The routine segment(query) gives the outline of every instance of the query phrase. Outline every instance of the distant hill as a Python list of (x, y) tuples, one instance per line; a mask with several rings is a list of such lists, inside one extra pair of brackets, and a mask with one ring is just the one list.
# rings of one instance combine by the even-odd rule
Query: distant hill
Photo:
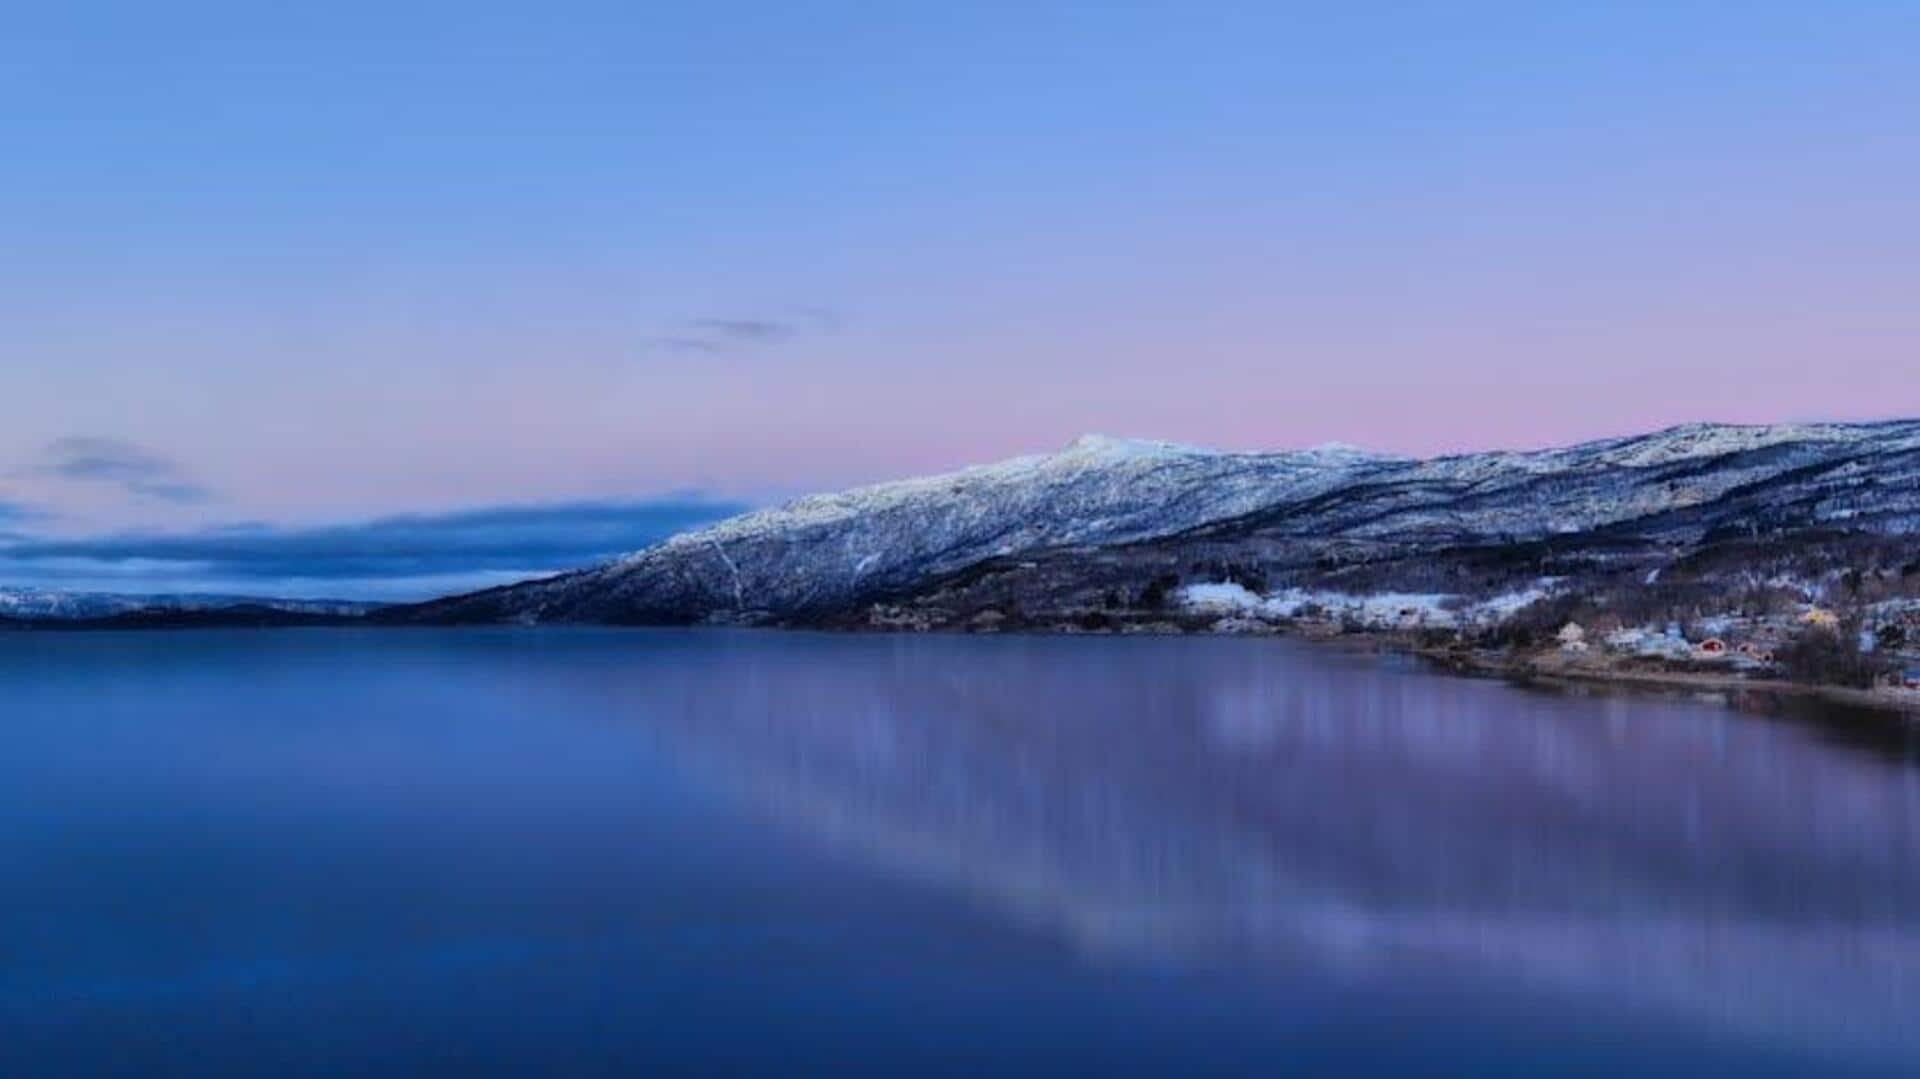
[(298, 616), (335, 619), (353, 619), (383, 606), (377, 603), (328, 599), (286, 599), (214, 594), (131, 594), (0, 587), (0, 620), (22, 623), (92, 622), (136, 616), (155, 620), (168, 615), (184, 621), (215, 621), (222, 617)]

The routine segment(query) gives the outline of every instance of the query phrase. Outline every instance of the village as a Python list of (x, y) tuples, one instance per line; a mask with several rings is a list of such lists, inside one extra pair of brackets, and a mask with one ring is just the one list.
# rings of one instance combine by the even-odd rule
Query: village
[(1897, 612), (1883, 612), (1884, 620), (1850, 632), (1840, 615), (1824, 607), (1810, 606), (1790, 616), (1709, 618), (1698, 621), (1691, 635), (1680, 622), (1669, 622), (1663, 627), (1621, 627), (1598, 633), (1576, 621), (1565, 622), (1554, 636), (1558, 651), (1569, 657), (1592, 656), (1630, 657), (1679, 665), (1702, 665), (1762, 676), (1786, 676), (1794, 673), (1782, 667), (1781, 654), (1812, 634), (1826, 635), (1864, 657), (1879, 657), (1882, 671), (1875, 681), (1883, 687), (1920, 693), (1920, 652), (1907, 647), (1909, 643), (1920, 643), (1920, 606)]
[(1767, 614), (1722, 614), (1635, 625), (1606, 609), (1539, 625), (1542, 618), (1566, 605), (1541, 588), (1468, 603), (1457, 597), (1407, 594), (1355, 595), (1294, 590), (1262, 596), (1228, 583), (1187, 586), (1179, 599), (1194, 628), (1227, 633), (1295, 632), (1317, 638), (1363, 635), (1385, 637), (1464, 666), (1586, 678), (1638, 675), (1710, 676), (1831, 686), (1871, 692), (1903, 707), (1920, 707), (1920, 599), (1897, 598), (1846, 611), (1806, 601)]

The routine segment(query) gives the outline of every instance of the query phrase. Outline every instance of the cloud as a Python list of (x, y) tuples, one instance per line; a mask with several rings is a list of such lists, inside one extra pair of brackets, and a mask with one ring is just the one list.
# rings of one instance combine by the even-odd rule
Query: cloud
[(0, 541), (0, 583), (59, 588), (153, 591), (226, 591), (264, 595), (325, 595), (343, 598), (419, 598), (589, 565), (652, 544), (674, 533), (744, 510), (744, 506), (691, 496), (640, 501), (497, 507), (445, 514), (396, 516), (349, 524), (304, 528), (243, 525), (185, 533), (128, 533), (92, 538)]
[(763, 319), (734, 319), (708, 318), (694, 321), (691, 326), (718, 339), (746, 342), (759, 342), (779, 340), (792, 336), (795, 331), (794, 325), (786, 322)]
[(647, 339), (646, 345), (658, 351), (684, 355), (694, 354), (709, 355), (722, 351), (721, 346), (715, 342), (704, 338), (685, 336), (668, 336)]
[(838, 313), (822, 308), (800, 308), (789, 314), (775, 317), (705, 317), (688, 320), (670, 333), (647, 338), (641, 343), (648, 350), (677, 355), (711, 355), (781, 342), (806, 334), (826, 334), (838, 332), (844, 323)]
[(113, 485), (136, 497), (171, 502), (199, 502), (211, 497), (211, 492), (191, 478), (179, 464), (131, 441), (111, 437), (73, 436), (53, 440), (43, 448), (41, 463), (29, 470), (33, 474), (65, 481)]

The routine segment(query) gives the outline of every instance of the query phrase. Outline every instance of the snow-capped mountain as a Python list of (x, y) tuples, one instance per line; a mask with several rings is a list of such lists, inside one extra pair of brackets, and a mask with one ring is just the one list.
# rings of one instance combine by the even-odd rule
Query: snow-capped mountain
[(499, 617), (523, 620), (656, 621), (759, 621), (836, 608), (865, 595), (893, 590), (988, 559), (1044, 549), (1135, 541), (1260, 510), (1280, 499), (1305, 499), (1331, 491), (1388, 459), (1342, 448), (1275, 454), (1223, 454), (1167, 443), (1089, 435), (1053, 455), (1030, 456), (956, 472), (804, 498), (673, 537), (659, 545), (593, 570), (430, 605), (427, 613), (461, 618), (495, 609)]
[(1219, 453), (1166, 443), (1086, 436), (1057, 453), (800, 500), (693, 531), (609, 564), (566, 575), (393, 612), (391, 617), (414, 620), (783, 623), (828, 620), (876, 601), (914, 603), (936, 594), (956, 611), (1019, 603), (1064, 611), (1087, 606), (1095, 594), (1128, 598), (1156, 576), (1186, 579), (1210, 563), (1278, 583), (1365, 565), (1381, 574), (1427, 572), (1471, 552), (1635, 550), (1633, 560), (1671, 559), (1735, 537), (1786, 537), (1835, 532), (1912, 540), (1920, 530), (1920, 420), (1857, 425), (1694, 426), (1549, 450), (1468, 454), (1422, 460), (1373, 454), (1340, 445), (1283, 453)]
[(64, 591), (26, 588), (0, 587), (0, 618), (36, 621), (73, 621), (106, 618), (138, 612), (157, 611), (215, 611), (242, 607), (306, 615), (358, 616), (380, 605), (342, 600), (293, 600), (214, 594), (136, 594)]

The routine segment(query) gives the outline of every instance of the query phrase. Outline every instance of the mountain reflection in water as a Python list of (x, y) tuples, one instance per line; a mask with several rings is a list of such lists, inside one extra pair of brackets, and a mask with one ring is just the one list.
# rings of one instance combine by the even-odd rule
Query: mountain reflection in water
[[(729, 637), (728, 679), (664, 677), (642, 694), (648, 714), (691, 764), (764, 806), (777, 821), (858, 852), (890, 870), (954, 887), (1022, 922), (1057, 929), (1095, 956), (1160, 963), (1450, 973), (1454, 968), (1664, 1011), (1754, 1034), (1887, 1048), (1920, 1046), (1920, 773), (1906, 760), (1833, 748), (1813, 705), (1788, 720), (1632, 695), (1557, 695), (1434, 675), (1403, 663), (1283, 642), (1176, 639), (781, 638)], [(1889, 717), (1847, 714), (1827, 719), (1897, 731)], [(849, 652), (867, 657), (861, 672), (839, 661)]]
[(1765, 716), (1691, 700), (1545, 692), (1436, 674), (1402, 661), (1271, 639), (873, 636), (752, 632), (493, 629), (10, 635), (0, 644), (0, 1073), (654, 1074), (672, 1071), (1322, 1073), (1783, 1074), (1920, 1067), (1920, 778), (1908, 727), (1799, 705)]

